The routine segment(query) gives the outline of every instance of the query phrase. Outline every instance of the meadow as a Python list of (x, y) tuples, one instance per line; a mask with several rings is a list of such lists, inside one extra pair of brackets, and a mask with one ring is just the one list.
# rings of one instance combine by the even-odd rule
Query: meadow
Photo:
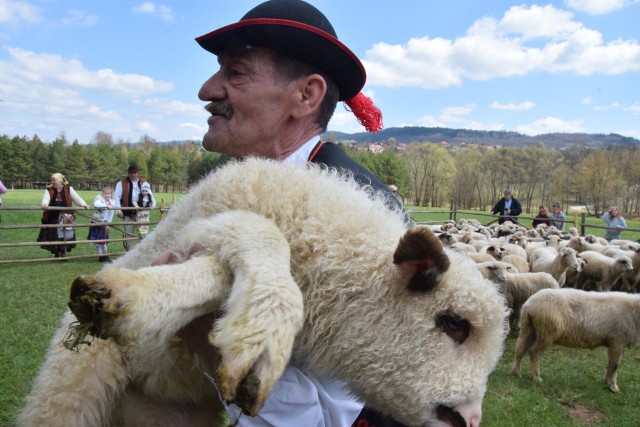
[[(607, 361), (606, 350), (602, 348), (587, 350), (570, 349), (558, 346), (553, 347), (543, 355), (541, 368), (543, 383), (534, 385), (528, 376), (528, 358), (522, 363), (523, 378), (516, 378), (510, 373), (516, 337), (510, 336), (505, 343), (504, 355), (490, 378), (484, 405), (483, 426), (640, 426), (640, 407), (635, 400), (640, 394), (640, 348), (635, 347), (627, 350), (618, 374), (619, 394), (611, 393), (602, 380)], [(15, 416), (30, 388), (30, 384), (43, 360), (52, 335), (57, 328), (66, 306), (70, 284), (77, 275), (96, 273), (102, 266), (94, 257), (64, 262), (47, 262), (0, 265), (0, 420), (0, 426), (13, 426)], [(38, 206), (42, 191), (33, 190), (11, 191), (3, 197), (5, 206)], [(36, 246), (16, 248), (0, 248), (0, 261), (5, 259), (47, 257), (49, 253)], [(19, 224), (39, 224), (41, 211), (36, 210), (26, 212), (2, 211), (2, 225)], [(1, 230), (0, 243), (35, 241), (37, 229)], [(424, 214), (420, 221), (438, 222), (447, 219), (449, 214), (439, 211)], [(79, 245), (71, 254), (93, 254), (96, 250), (90, 245)], [(97, 192), (79, 192), (90, 204)], [(625, 232), (625, 238), (640, 238), (635, 232)], [(169, 194), (157, 194), (158, 199), (172, 200)], [(490, 222), (491, 218), (477, 216), (483, 224)], [(629, 221), (629, 227), (637, 228), (640, 224), (636, 221)], [(156, 220), (159, 214), (156, 210), (151, 219)], [(595, 235), (602, 230), (593, 229)], [(599, 225), (596, 217), (592, 223)]]

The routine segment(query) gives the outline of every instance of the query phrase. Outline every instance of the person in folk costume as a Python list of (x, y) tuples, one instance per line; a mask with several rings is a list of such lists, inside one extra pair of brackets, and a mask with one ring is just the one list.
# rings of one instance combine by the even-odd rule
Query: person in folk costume
[[(114, 192), (114, 196), (118, 210), (115, 214), (125, 222), (130, 222), (132, 223), (136, 221), (136, 210), (122, 210), (118, 208), (129, 208), (134, 207), (134, 202), (138, 200), (142, 184), (147, 181), (139, 176), (139, 167), (133, 162), (128, 168), (126, 177), (116, 183)], [(124, 224), (124, 237), (128, 238), (136, 236), (136, 224)], [(126, 240), (122, 242), (126, 251), (129, 251), (135, 244), (133, 240)]]
[[(54, 173), (50, 179), (50, 183), (45, 190), (41, 202), (41, 207), (44, 211), (42, 217), (41, 224), (71, 224), (75, 223), (75, 215), (72, 211), (54, 210), (50, 210), (49, 207), (71, 207), (73, 203), (85, 209), (90, 208), (69, 184), (66, 178), (60, 173)], [(75, 230), (71, 227), (41, 228), (37, 240), (38, 242), (75, 241)], [(40, 247), (53, 253), (55, 257), (65, 257), (75, 246), (75, 244), (66, 245), (63, 244), (59, 245), (43, 245)]]
[[(149, 182), (142, 183), (140, 195), (135, 203), (135, 207), (146, 208), (156, 208), (156, 203)], [(150, 210), (140, 210), (136, 212), (136, 221), (140, 223), (149, 223)], [(149, 232), (150, 228), (148, 224), (142, 224), (137, 226), (137, 234), (141, 239)]]
[[(93, 205), (96, 210), (92, 219), (92, 222), (110, 223), (113, 219), (115, 206), (115, 200), (112, 194), (112, 188), (106, 185), (102, 190), (101, 194), (96, 195)], [(94, 225), (89, 227), (88, 240), (109, 240), (109, 225)], [(108, 241), (96, 243), (97, 252), (100, 256), (98, 258), (99, 262), (110, 262), (110, 259), (107, 254), (108, 252)]]
[[(222, 27), (195, 39), (201, 46), (218, 57), (220, 69), (204, 83), (199, 92), (199, 98), (209, 103), (204, 107), (211, 115), (208, 120), (209, 128), (203, 139), (203, 148), (240, 159), (250, 156), (258, 156), (290, 163), (318, 163), (333, 168), (349, 171), (358, 183), (386, 194), (389, 208), (401, 212), (402, 206), (386, 185), (365, 168), (346, 155), (338, 145), (320, 140), (338, 103), (342, 100), (369, 132), (375, 132), (383, 128), (381, 111), (360, 92), (367, 80), (364, 67), (353, 52), (338, 40), (335, 30), (325, 15), (313, 6), (301, 0), (271, 0), (260, 4), (244, 15), (239, 22)], [(290, 364), (272, 390), (262, 410), (255, 417), (241, 416), (241, 409), (223, 401), (231, 424), (245, 427), (293, 425), (318, 426), (402, 426), (398, 422), (372, 408), (364, 406), (339, 379), (315, 376)], [(213, 360), (215, 353), (207, 338), (215, 320), (215, 313), (195, 320), (177, 334), (206, 361)], [(159, 265), (169, 261), (161, 257), (153, 263)], [(297, 396), (293, 401), (286, 396)]]

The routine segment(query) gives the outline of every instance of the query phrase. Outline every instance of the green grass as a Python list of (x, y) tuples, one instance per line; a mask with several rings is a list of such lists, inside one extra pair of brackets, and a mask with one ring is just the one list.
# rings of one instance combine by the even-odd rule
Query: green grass
[[(522, 367), (523, 378), (516, 378), (510, 373), (515, 339), (512, 335), (505, 343), (505, 353), (491, 377), (484, 403), (484, 426), (496, 427), (529, 426), (640, 426), (640, 406), (636, 402), (640, 392), (640, 348), (635, 347), (627, 350), (618, 374), (619, 394), (611, 393), (604, 383), (603, 376), (607, 361), (605, 349), (581, 350), (554, 346), (543, 355), (541, 366), (542, 384), (534, 384), (529, 378), (528, 357), (524, 361)], [(14, 418), (30, 388), (30, 384), (43, 360), (52, 335), (58, 327), (67, 302), (70, 284), (77, 275), (95, 273), (102, 267), (94, 258), (58, 263), (39, 263), (0, 265), (0, 396), (0, 426), (13, 426)], [(15, 206), (36, 206), (39, 202), (41, 191), (11, 192), (4, 197), (5, 203)], [(40, 211), (16, 213), (3, 211), (2, 224), (39, 224)], [(2, 241), (34, 241), (38, 230), (3, 231)], [(25, 258), (35, 258), (49, 253), (37, 247), (23, 249)], [(93, 199), (93, 193), (81, 193), (87, 202)], [(0, 259), (9, 259), (7, 252), (0, 252)], [(87, 246), (87, 253), (94, 253), (95, 248)], [(448, 219), (448, 214), (443, 214), (439, 220)]]

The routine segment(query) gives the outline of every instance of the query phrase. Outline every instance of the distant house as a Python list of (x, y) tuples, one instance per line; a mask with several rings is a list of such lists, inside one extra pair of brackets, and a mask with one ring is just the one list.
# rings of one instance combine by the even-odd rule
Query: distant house
[(405, 143), (398, 143), (396, 147), (396, 151), (398, 151), (402, 152), (406, 150), (407, 146), (407, 144)]
[(380, 153), (384, 151), (384, 146), (379, 142), (375, 142), (371, 144), (370, 144), (368, 148), (368, 150), (374, 153)]
[(441, 141), (439, 144), (439, 146), (446, 148), (449, 147), (449, 143), (446, 141)]

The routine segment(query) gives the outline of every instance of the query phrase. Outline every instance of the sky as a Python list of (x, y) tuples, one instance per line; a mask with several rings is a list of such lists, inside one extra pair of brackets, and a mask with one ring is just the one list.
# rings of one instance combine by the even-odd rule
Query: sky
[[(309, 0), (331, 20), (340, 40), (362, 60), (367, 72), (367, 82), (363, 90), (383, 112), (384, 127), (417, 126), (513, 131), (531, 135), (560, 132), (615, 133), (640, 139), (640, 0), (575, 0), (553, 1), (463, 0)], [(218, 70), (216, 57), (199, 47), (194, 38), (237, 21), (261, 0), (163, 0), (157, 1), (125, 0), (97, 1), (75, 0), (0, 0), (0, 134), (30, 137), (36, 134), (46, 142), (65, 134), (68, 141), (91, 143), (99, 131), (112, 135), (115, 141), (137, 142), (145, 135), (160, 142), (176, 140), (202, 140), (208, 116), (196, 94), (203, 82)], [(328, 129), (350, 133), (365, 131), (340, 103)]]

